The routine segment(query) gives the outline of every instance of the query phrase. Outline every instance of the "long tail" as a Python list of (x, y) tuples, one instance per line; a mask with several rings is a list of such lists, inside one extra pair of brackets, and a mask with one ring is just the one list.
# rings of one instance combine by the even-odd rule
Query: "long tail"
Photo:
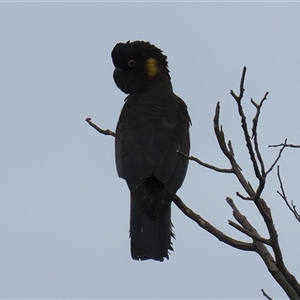
[(172, 246), (171, 237), (175, 237), (172, 231), (171, 214), (171, 205), (156, 219), (151, 219), (143, 210), (131, 194), (131, 203), (130, 226), (131, 248), (131, 255), (134, 260), (144, 260), (151, 259), (161, 261), (165, 258), (169, 259), (168, 250), (173, 250)]

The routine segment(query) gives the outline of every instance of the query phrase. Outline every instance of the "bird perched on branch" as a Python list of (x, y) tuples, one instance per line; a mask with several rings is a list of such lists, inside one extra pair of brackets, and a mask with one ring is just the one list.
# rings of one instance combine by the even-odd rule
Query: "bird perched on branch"
[(130, 227), (131, 247), (131, 257), (136, 260), (144, 260), (151, 259), (161, 261), (168, 257), (168, 250), (173, 250), (171, 238), (173, 236), (171, 218), (171, 203), (177, 191), (181, 186), (185, 177), (188, 165), (188, 160), (178, 153), (177, 150), (189, 155), (190, 146), (189, 133), (190, 120), (185, 102), (173, 92), (167, 61), (161, 50), (148, 42), (136, 41), (116, 44), (112, 52), (112, 58), (115, 69), (113, 75), (114, 80), (118, 88), (128, 95), (120, 115), (116, 130), (115, 143), (115, 156), (118, 175), (126, 181), (131, 193)]

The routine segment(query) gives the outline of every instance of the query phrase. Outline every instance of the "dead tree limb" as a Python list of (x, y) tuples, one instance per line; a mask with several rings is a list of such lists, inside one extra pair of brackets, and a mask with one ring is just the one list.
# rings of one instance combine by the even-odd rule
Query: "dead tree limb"
[[(230, 140), (226, 143), (225, 135), (222, 127), (219, 123), (220, 115), (220, 102), (217, 103), (213, 120), (215, 135), (221, 150), (229, 162), (230, 168), (220, 168), (204, 162), (193, 156), (188, 156), (184, 153), (178, 151), (178, 155), (182, 155), (206, 168), (222, 173), (232, 174), (236, 177), (247, 196), (242, 195), (240, 192), (235, 192), (241, 199), (253, 202), (265, 222), (268, 232), (269, 237), (262, 237), (255, 228), (239, 210), (233, 200), (229, 196), (225, 199), (230, 206), (234, 217), (239, 224), (229, 220), (228, 224), (244, 234), (253, 241), (251, 242), (245, 242), (237, 240), (225, 234), (200, 216), (184, 204), (176, 194), (173, 201), (182, 212), (201, 227), (224, 243), (240, 250), (256, 252), (262, 259), (271, 275), (282, 288), (290, 299), (300, 299), (300, 286), (295, 277), (289, 272), (284, 263), (283, 256), (279, 243), (278, 236), (270, 209), (265, 201), (261, 196), (265, 186), (267, 176), (273, 169), (281, 157), (283, 150), (287, 147), (300, 148), (300, 146), (285, 143), (277, 145), (269, 145), (269, 147), (281, 147), (277, 157), (272, 164), (266, 171), (264, 161), (259, 148), (258, 135), (258, 123), (262, 107), (267, 98), (267, 92), (258, 104), (251, 98), (251, 102), (256, 109), (256, 113), (252, 121), (252, 135), (250, 138), (249, 129), (243, 108), (242, 101), (245, 89), (244, 84), (246, 73), (246, 67), (244, 66), (241, 78), (239, 93), (238, 95), (231, 90), (230, 93), (236, 102), (246, 145), (252, 164), (253, 170), (258, 182), (256, 188), (246, 179), (235, 157), (233, 146)], [(280, 175), (278, 175), (281, 186), (281, 192), (277, 192), (286, 200), (287, 205), (291, 209), (298, 221), (299, 215), (295, 206), (288, 203), (281, 180)], [(90, 117), (85, 120), (101, 134), (115, 136), (114, 132), (108, 129), (104, 130), (92, 123)], [(263, 295), (268, 299), (272, 299), (262, 290)], [(268, 248), (272, 249), (273, 254), (271, 254)]]

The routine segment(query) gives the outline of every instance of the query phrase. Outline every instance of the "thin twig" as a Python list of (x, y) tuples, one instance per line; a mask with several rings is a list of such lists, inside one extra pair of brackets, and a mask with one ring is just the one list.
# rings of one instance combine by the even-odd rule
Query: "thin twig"
[(192, 161), (194, 161), (201, 165), (205, 167), (213, 170), (218, 172), (225, 173), (233, 173), (233, 169), (227, 169), (219, 168), (215, 166), (209, 164), (202, 161), (196, 157), (192, 156), (189, 156), (178, 150), (176, 152), (180, 153), (179, 154)]
[(279, 152), (277, 157), (273, 163), (268, 170), (267, 169), (266, 175), (272, 171), (274, 167), (277, 163), (281, 157), (283, 151), (286, 147), (286, 143), (287, 139), (285, 139), (285, 143), (281, 145), (283, 146), (282, 147)]
[(233, 158), (233, 153), (228, 149), (226, 145), (224, 133), (222, 128), (223, 127), (219, 125), (220, 107), (220, 102), (217, 102), (215, 110), (215, 113), (213, 121), (214, 123), (214, 129), (217, 140), (222, 151), (227, 158), (231, 161)]
[(108, 129), (104, 130), (99, 127), (91, 121), (91, 118), (86, 118), (86, 122), (90, 124), (89, 125), (96, 129), (99, 133), (106, 135), (115, 136), (115, 132), (112, 131)]
[(265, 292), (262, 288), (261, 290), (263, 295), (264, 296), (269, 300), (274, 300), (266, 293)]
[(261, 167), (261, 174), (264, 179), (266, 177), (264, 163), (261, 154), (259, 150), (257, 134), (258, 121), (259, 119), (261, 109), (264, 102), (267, 98), (268, 93), (267, 91), (258, 105), (251, 97), (251, 102), (256, 108), (257, 109), (255, 117), (253, 118), (252, 137), (254, 141), (254, 145), (256, 154)]
[(291, 144), (279, 143), (281, 144), (270, 145), (267, 147), (278, 147), (283, 146), (293, 148), (300, 148), (300, 145)]
[(292, 200), (290, 205), (289, 203), (286, 196), (283, 184), (280, 173), (280, 167), (278, 164), (277, 169), (277, 175), (280, 185), (281, 192), (279, 191), (277, 191), (277, 192), (285, 202), (290, 211), (293, 213), (296, 219), (296, 220), (300, 222), (300, 215), (297, 211), (296, 208), (296, 204), (295, 206)]
[(253, 202), (253, 195), (252, 197), (248, 197), (244, 196), (238, 192), (236, 192), (236, 195), (242, 199), (245, 200), (252, 200)]

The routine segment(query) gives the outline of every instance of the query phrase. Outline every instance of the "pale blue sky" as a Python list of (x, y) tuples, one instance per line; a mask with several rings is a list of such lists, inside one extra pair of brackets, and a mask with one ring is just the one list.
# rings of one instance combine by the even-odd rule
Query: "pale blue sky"
[[(165, 51), (168, 58), (174, 91), (187, 103), (193, 124), (191, 130), (192, 154), (209, 163), (224, 167), (230, 166), (218, 148), (214, 135), (212, 121), (216, 101), (221, 101), (221, 120), (227, 138), (232, 140), (239, 163), (254, 187), (256, 183), (244, 144), (234, 101), (229, 94), (230, 89), (237, 91), (243, 66), (247, 66), (245, 105), (250, 122), (255, 111), (249, 102), (251, 96), (258, 102), (268, 90), (270, 94), (264, 105), (259, 126), (259, 138), (266, 163), (270, 164), (277, 155), (277, 150), (267, 148), (268, 144), (279, 143), (288, 138), (290, 142), (299, 143), (300, 83), (299, 3), (64, 3), (0, 3), (0, 77), (1, 125), (0, 276), (0, 298), (200, 298), (239, 299), (262, 298), (261, 287), (274, 298), (285, 298), (284, 293), (269, 274), (257, 254), (239, 251), (221, 243), (187, 218), (173, 205), (172, 214), (176, 238), (170, 260), (160, 263), (154, 261), (136, 262), (130, 258), (128, 233), (129, 223), (129, 194), (125, 181), (118, 178), (115, 168), (113, 138), (100, 135), (84, 121), (87, 116), (100, 126), (114, 130), (125, 95), (115, 87), (112, 77), (113, 67), (109, 54), (116, 43), (137, 40), (149, 41)], [(185, 203), (221, 230), (237, 238), (248, 240), (227, 224), (228, 219), (234, 220), (230, 208), (224, 199), (229, 195), (263, 235), (266, 231), (261, 218), (252, 205), (235, 197), (236, 191), (242, 191), (232, 175), (219, 174), (201, 167), (191, 161), (185, 183), (178, 193)], [(292, 273), (300, 279), (299, 242), (299, 226), (276, 193), (278, 186), (275, 171), (268, 177), (267, 188), (263, 195), (273, 212), (286, 264)], [(287, 148), (280, 163), (287, 193), (300, 207), (299, 190), (299, 152)]]

